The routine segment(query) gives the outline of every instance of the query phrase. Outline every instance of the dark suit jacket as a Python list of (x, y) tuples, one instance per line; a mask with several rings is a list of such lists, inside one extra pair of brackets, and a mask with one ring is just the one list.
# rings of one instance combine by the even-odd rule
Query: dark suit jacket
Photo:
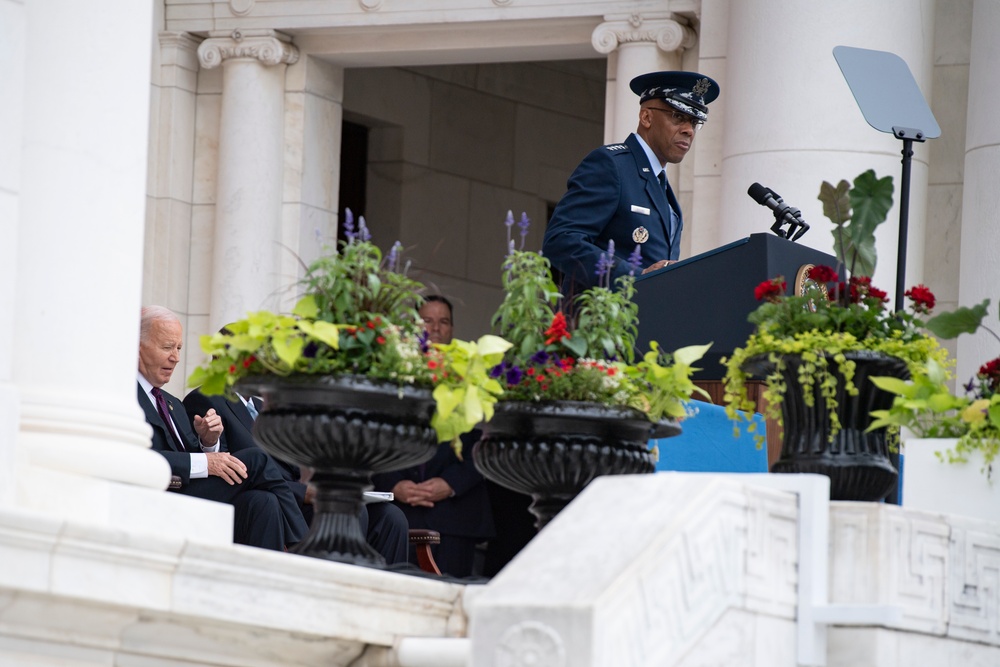
[[(207, 396), (195, 389), (184, 398), (183, 405), (191, 420), (196, 414), (203, 417), (210, 409), (214, 408), (223, 421), (223, 433), (221, 437), (221, 451), (235, 452), (250, 448), (260, 448), (253, 436), (253, 419), (243, 403), (239, 400), (231, 401), (221, 396)], [(306, 485), (300, 482), (301, 476), (300, 467), (271, 456), (300, 506), (304, 504)], [(259, 399), (251, 399), (259, 411), (261, 407)]]
[[(596, 149), (587, 155), (570, 177), (566, 192), (556, 207), (546, 229), (542, 252), (564, 276), (564, 297), (596, 285), (595, 269), (600, 255), (607, 251), (609, 241), (614, 240), (616, 260), (611, 280), (630, 272), (627, 260), (637, 244), (633, 236), (641, 226), (648, 234), (648, 239), (640, 244), (643, 268), (663, 259), (678, 260), (683, 224), (680, 207), (668, 183), (665, 192), (657, 178), (660, 168), (651, 166), (635, 135), (631, 134), (623, 144), (613, 144)], [(671, 208), (676, 216), (676, 228), (671, 230)]]
[(172, 474), (180, 477), (184, 487), (190, 483), (190, 453), (202, 453), (197, 435), (190, 423), (183, 404), (180, 400), (166, 392), (163, 393), (178, 434), (185, 446), (183, 450), (179, 449), (170, 434), (166, 425), (140, 384), (137, 381), (137, 400), (144, 412), (146, 421), (153, 428), (152, 448), (162, 454), (169, 462)]
[(476, 470), (472, 458), (472, 447), (479, 437), (479, 431), (463, 436), (463, 460), (459, 461), (449, 442), (440, 444), (433, 458), (424, 465), (423, 471), (418, 467), (373, 476), (375, 489), (379, 491), (391, 491), (395, 484), (405, 479), (418, 482), (435, 477), (444, 478), (456, 493), (454, 497), (437, 502), (432, 509), (399, 504), (410, 521), (410, 526), (425, 526), (446, 535), (454, 535), (486, 540), (494, 535), (494, 527), (487, 489), (482, 475)]

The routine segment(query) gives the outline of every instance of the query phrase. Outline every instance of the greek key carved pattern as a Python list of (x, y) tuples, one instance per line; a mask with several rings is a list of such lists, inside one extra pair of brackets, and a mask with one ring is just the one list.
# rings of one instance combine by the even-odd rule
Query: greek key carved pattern
[(945, 593), (948, 577), (947, 568), (949, 544), (949, 527), (940, 521), (911, 514), (889, 512), (884, 515), (882, 539), (885, 556), (880, 559), (882, 571), (888, 574), (886, 595), (890, 604), (898, 604), (903, 608), (904, 622), (908, 627), (934, 633), (943, 632), (946, 626), (946, 606)]
[(533, 621), (525, 621), (512, 626), (503, 633), (495, 649), (495, 666), (500, 667), (566, 667), (566, 654), (564, 642), (557, 632), (548, 625)]
[(231, 58), (249, 58), (258, 60), (263, 65), (270, 66), (295, 63), (299, 56), (298, 50), (292, 45), (272, 36), (245, 36), (235, 31), (232, 37), (213, 37), (205, 40), (198, 48), (199, 62), (204, 69), (211, 69), (220, 65), (224, 61)]
[(746, 562), (746, 584), (747, 608), (788, 618), (794, 618), (796, 613), (798, 577), (798, 513), (795, 500), (786, 494), (775, 492), (766, 494), (762, 492), (747, 495), (748, 531)]
[(948, 634), (953, 637), (996, 645), (1000, 645), (1000, 537), (995, 530), (991, 532), (973, 527), (955, 525), (952, 532), (951, 555), (950, 625)]
[(831, 597), (834, 603), (895, 605), (902, 608), (903, 620), (894, 626), (901, 629), (1000, 646), (1000, 535), (994, 525), (978, 521), (908, 510), (894, 506), (835, 505), (832, 516)]
[[(793, 497), (783, 498), (772, 492), (743, 492), (727, 489), (713, 494), (700, 506), (695, 516), (687, 516), (682, 532), (672, 535), (618, 596), (620, 603), (606, 606), (595, 621), (606, 638), (606, 664), (656, 664), (683, 653), (730, 608), (768, 608), (789, 619), (795, 616), (796, 503)], [(767, 603), (751, 601), (768, 597), (775, 599)], [(781, 566), (793, 572), (781, 572)]]
[(634, 17), (628, 21), (606, 22), (598, 26), (592, 33), (592, 45), (599, 53), (606, 54), (613, 52), (622, 44), (641, 42), (655, 43), (660, 50), (668, 53), (683, 48), (688, 48), (694, 44), (695, 33), (691, 29), (672, 20), (643, 21), (641, 17)]

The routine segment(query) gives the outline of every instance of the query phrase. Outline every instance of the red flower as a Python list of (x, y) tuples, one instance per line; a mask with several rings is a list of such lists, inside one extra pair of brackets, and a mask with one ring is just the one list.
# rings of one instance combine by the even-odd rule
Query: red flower
[(904, 295), (912, 300), (914, 310), (919, 313), (928, 313), (934, 308), (936, 301), (934, 294), (925, 286), (920, 284), (905, 292)]
[(762, 282), (755, 288), (754, 293), (756, 300), (760, 301), (764, 300), (775, 301), (785, 293), (787, 285), (783, 277), (779, 276), (770, 280)]
[(829, 266), (821, 265), (816, 265), (811, 268), (808, 273), (808, 277), (809, 279), (819, 283), (837, 282), (839, 278), (835, 270)]
[(565, 339), (571, 338), (571, 334), (567, 331), (567, 325), (564, 314), (560, 311), (555, 315), (549, 328), (545, 332), (546, 338), (546, 345), (550, 345)]
[(432, 360), (428, 360), (427, 363), (428, 368), (432, 370), (437, 368), (438, 367), (438, 363), (436, 361)]
[(245, 359), (242, 363), (243, 367), (245, 368), (249, 368), (253, 360), (253, 357), (252, 357)]
[(372, 321), (368, 321), (366, 324), (367, 328), (371, 329), (375, 329), (376, 328), (376, 324)]
[(376, 342), (381, 345), (385, 344), (386, 343), (386, 339), (382, 336), (381, 335), (376, 338)]
[(229, 368), (229, 373), (232, 374), (236, 373), (237, 369), (238, 368), (234, 365), (231, 365)]
[(981, 366), (978, 373), (979, 375), (988, 376), (1000, 376), (1000, 357), (998, 357)]
[(852, 276), (849, 281), (850, 289), (850, 299), (851, 303), (859, 303), (869, 294), (871, 283), (871, 279), (867, 276)]
[(886, 292), (880, 289), (874, 287), (870, 287), (868, 293), (870, 298), (876, 298), (884, 302), (888, 302), (888, 298)]

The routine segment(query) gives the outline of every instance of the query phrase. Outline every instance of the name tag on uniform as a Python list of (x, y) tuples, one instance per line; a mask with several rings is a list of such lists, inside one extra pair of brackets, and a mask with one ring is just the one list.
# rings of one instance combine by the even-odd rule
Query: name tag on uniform
[(639, 213), (645, 215), (650, 215), (650, 209), (636, 205), (631, 205), (631, 212), (635, 213)]

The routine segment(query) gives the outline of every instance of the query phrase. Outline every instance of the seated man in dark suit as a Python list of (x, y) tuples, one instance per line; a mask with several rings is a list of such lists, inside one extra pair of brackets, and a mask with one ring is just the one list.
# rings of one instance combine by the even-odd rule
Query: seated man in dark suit
[[(249, 400), (241, 396), (233, 402), (221, 396), (206, 396), (197, 389), (188, 394), (183, 402), (191, 420), (197, 420), (214, 413), (221, 418), (224, 428), (221, 438), (221, 450), (233, 453), (249, 449), (256, 449), (263, 452), (252, 433), (253, 423), (261, 406), (259, 398), (253, 397)], [(408, 539), (408, 523), (400, 509), (388, 502), (378, 502), (362, 507), (360, 521), (368, 543), (391, 564), (407, 561)], [(313, 513), (312, 488), (302, 481), (301, 471), (298, 466), (266, 454), (278, 467), (291, 490), (307, 523), (311, 523)]]
[(176, 491), (183, 494), (233, 505), (235, 509), (234, 542), (282, 551), (304, 537), (307, 527), (291, 492), (278, 469), (260, 449), (234, 453), (220, 451), (219, 443), (223, 430), (223, 419), (213, 410), (190, 421), (181, 401), (161, 389), (170, 379), (179, 360), (183, 336), (182, 327), (175, 314), (163, 307), (151, 306), (142, 309), (138, 366), (137, 399), (153, 431), (152, 447), (168, 460), (173, 475), (180, 477), (181, 485)]
[[(406, 515), (410, 528), (430, 529), (441, 533), (441, 543), (431, 549), (442, 573), (457, 577), (472, 575), (476, 544), (493, 536), (494, 526), (484, 479), (474, 466), (471, 449), (478, 437), (478, 431), (463, 437), (463, 457), (460, 462), (449, 442), (440, 444), (433, 458), (421, 466), (373, 476), (376, 490), (393, 492), (396, 502)], [(433, 295), (426, 298), (420, 312), (431, 342), (445, 344), (452, 340), (452, 310), (450, 302), (442, 296)]]

